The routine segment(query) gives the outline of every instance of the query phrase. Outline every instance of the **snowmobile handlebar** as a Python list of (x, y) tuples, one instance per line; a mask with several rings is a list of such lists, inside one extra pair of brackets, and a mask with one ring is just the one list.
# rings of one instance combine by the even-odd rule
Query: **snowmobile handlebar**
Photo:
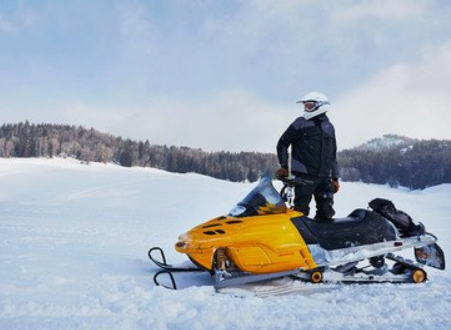
[(288, 176), (290, 177), (281, 178), (277, 179), (279, 180), (283, 183), (283, 187), (279, 193), (283, 200), (289, 204), (291, 206), (294, 202), (294, 197), (293, 190), (295, 183), (295, 177), (293, 176)]
[(288, 176), (290, 177), (279, 178), (277, 179), (284, 183), (284, 186), (288, 186), (290, 187), (294, 186), (295, 182), (295, 177), (293, 176)]

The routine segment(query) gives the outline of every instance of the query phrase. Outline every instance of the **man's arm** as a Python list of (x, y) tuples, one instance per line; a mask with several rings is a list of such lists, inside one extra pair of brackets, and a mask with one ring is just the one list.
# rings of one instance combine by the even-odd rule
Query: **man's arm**
[(288, 169), (288, 149), (291, 144), (295, 141), (298, 134), (298, 131), (295, 126), (295, 123), (291, 124), (288, 128), (283, 134), (279, 140), (277, 144), (277, 154), (279, 162), (282, 168)]
[(337, 179), (340, 178), (340, 170), (337, 161), (336, 152), (337, 154), (337, 145), (335, 136), (334, 135), (333, 144), (333, 153), (332, 172), (332, 177), (333, 179)]

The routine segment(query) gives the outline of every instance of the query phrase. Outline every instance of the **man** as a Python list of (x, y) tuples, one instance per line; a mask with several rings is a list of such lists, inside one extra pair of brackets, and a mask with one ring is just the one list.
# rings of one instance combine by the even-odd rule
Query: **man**
[(317, 208), (315, 220), (320, 221), (330, 221), (335, 214), (333, 207), (333, 194), (339, 190), (339, 175), (336, 157), (336, 145), (335, 130), (325, 113), (329, 110), (329, 100), (324, 94), (317, 92), (312, 92), (305, 95), (298, 103), (304, 104), (304, 115), (296, 119), (283, 134), (277, 144), (277, 154), (281, 167), (276, 172), (276, 177), (280, 179), (288, 176), (288, 149), (291, 144), (292, 150), (291, 170), (295, 178), (295, 209), (307, 216), (310, 210), (309, 205), (313, 195), (315, 199)]

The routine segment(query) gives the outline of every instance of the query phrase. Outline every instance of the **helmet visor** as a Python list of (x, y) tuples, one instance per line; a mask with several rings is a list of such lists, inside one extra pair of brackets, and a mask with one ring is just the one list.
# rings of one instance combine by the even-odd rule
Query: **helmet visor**
[(311, 112), (317, 109), (317, 102), (315, 101), (306, 101), (302, 102), (304, 106), (305, 110), (305, 111), (310, 112)]

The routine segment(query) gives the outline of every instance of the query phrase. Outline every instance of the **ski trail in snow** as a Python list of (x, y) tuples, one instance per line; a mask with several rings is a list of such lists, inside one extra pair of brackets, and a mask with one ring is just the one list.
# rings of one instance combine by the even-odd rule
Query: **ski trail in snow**
[(287, 295), (310, 295), (328, 292), (340, 289), (341, 285), (335, 284), (312, 284), (289, 278), (285, 278), (263, 283), (258, 283), (245, 285), (235, 288), (230, 288), (220, 289), (219, 292), (225, 294), (230, 294), (236, 297), (251, 297), (253, 296), (262, 298), (266, 298)]
[[(136, 195), (137, 191), (133, 189), (140, 181), (124, 182), (114, 184), (104, 185), (81, 190), (77, 192), (70, 194), (65, 199), (70, 202), (74, 200), (92, 197), (97, 197), (100, 195), (119, 196), (124, 197)], [(125, 192), (122, 189), (125, 188), (131, 188), (130, 190)]]

